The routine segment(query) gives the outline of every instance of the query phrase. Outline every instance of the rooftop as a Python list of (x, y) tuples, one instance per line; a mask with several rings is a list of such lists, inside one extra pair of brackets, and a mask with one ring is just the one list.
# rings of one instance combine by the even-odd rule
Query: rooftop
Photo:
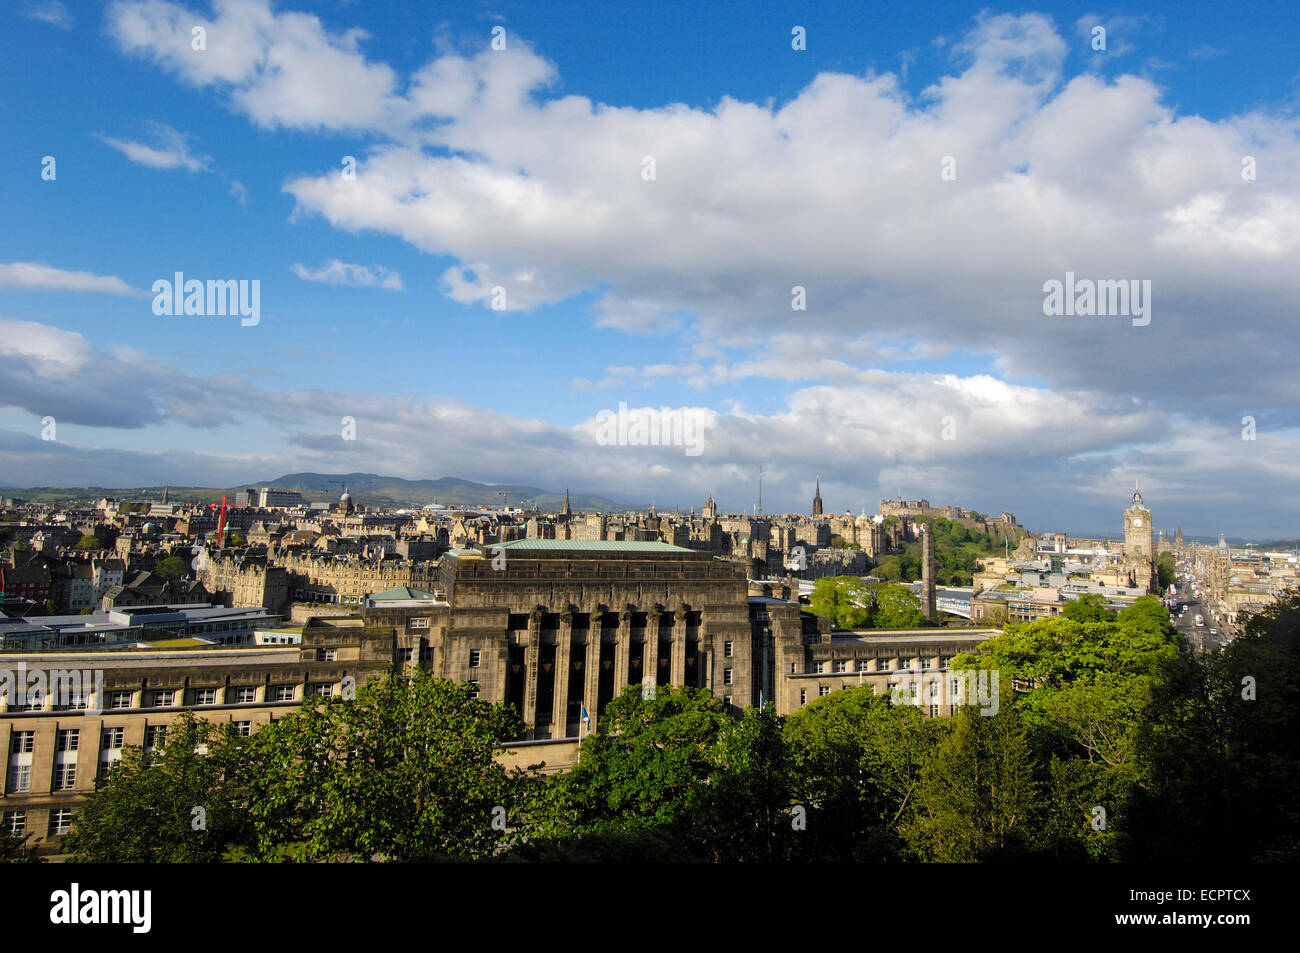
[(682, 554), (697, 555), (699, 551), (656, 541), (623, 541), (520, 539), (502, 543), (488, 544), (485, 548), (489, 554), (500, 548), (507, 552), (540, 553), (629, 554)]

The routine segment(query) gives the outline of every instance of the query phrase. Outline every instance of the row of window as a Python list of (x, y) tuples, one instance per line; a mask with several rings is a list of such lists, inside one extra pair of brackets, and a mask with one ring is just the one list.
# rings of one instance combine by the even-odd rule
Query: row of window
[[(34, 750), (34, 731), (13, 732), (11, 739), (11, 754), (30, 756), (18, 759), (11, 758), (6, 793), (23, 793), (31, 791), (31, 770), (30, 755)], [(120, 751), (125, 745), (125, 727), (104, 728), (100, 770), (106, 772), (117, 760), (110, 752)], [(70, 791), (75, 786), (77, 766), (76, 760), (60, 760), (55, 764), (52, 791)], [(79, 746), (79, 730), (58, 730), (56, 740), (56, 750), (61, 753), (77, 752)], [(165, 741), (166, 726), (152, 725), (145, 728), (144, 749), (152, 750), (162, 747)], [(252, 721), (231, 722), (232, 731), (239, 737), (249, 737), (252, 732)]]
[[(142, 693), (143, 707), (162, 708), (175, 706), (178, 692), (174, 690), (155, 690)], [(128, 691), (108, 692), (106, 708), (112, 710), (129, 709), (133, 708), (134, 693)], [(192, 690), (192, 704), (198, 706), (217, 705), (218, 688), (200, 688)], [(275, 685), (270, 687), (267, 699), (279, 702), (296, 700), (296, 685)], [(257, 686), (238, 686), (230, 689), (234, 703), (241, 704), (255, 703), (257, 699)], [(24, 704), (10, 710), (17, 711), (45, 711), (44, 698), (39, 691), (25, 696)], [(88, 706), (85, 696), (73, 696), (67, 705), (57, 706), (56, 710), (86, 710)], [(322, 694), (319, 690), (312, 694)]]
[[(50, 810), (48, 832), (49, 836), (59, 836), (67, 834), (70, 830), (73, 811), (69, 809)], [(13, 810), (4, 813), (2, 830), (11, 835), (22, 837), (27, 833), (26, 810)]]
[[(854, 662), (854, 671), (861, 672), (870, 671), (869, 667), (870, 659), (859, 658), (854, 660), (845, 659), (814, 661), (808, 663), (807, 674), (813, 674), (833, 672), (838, 673), (848, 673), (850, 660)], [(934, 657), (917, 657), (910, 659), (896, 659), (884, 658), (876, 659), (877, 665), (876, 671), (907, 671), (919, 667), (923, 670), (929, 670)], [(938, 657), (938, 668), (943, 671), (948, 669), (951, 657)], [(791, 674), (796, 673), (796, 663), (791, 664)]]

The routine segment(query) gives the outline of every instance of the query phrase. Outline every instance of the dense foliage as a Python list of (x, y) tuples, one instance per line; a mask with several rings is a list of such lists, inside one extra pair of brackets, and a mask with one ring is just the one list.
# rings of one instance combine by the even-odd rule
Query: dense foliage
[(870, 582), (854, 576), (822, 577), (815, 583), (809, 606), (813, 613), (830, 618), (838, 629), (848, 630), (866, 628), (892, 629), (919, 627), (924, 621), (919, 598), (903, 585)]
[[(1005, 537), (992, 535), (944, 518), (927, 519), (919, 521), (926, 523), (933, 535), (936, 581), (940, 584), (959, 586), (971, 586), (974, 572), (979, 570), (981, 556), (1002, 555), (1006, 552)], [(882, 557), (872, 571), (873, 575), (888, 581), (909, 582), (919, 579), (921, 575), (922, 542), (914, 539), (904, 546), (903, 552)], [(1009, 537), (1012, 550), (1018, 544), (1019, 536), (1013, 535)]]

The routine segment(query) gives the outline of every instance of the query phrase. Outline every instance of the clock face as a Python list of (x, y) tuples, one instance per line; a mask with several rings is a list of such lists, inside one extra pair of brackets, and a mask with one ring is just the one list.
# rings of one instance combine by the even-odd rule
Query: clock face
[(1140, 528), (1143, 524), (1142, 518), (1138, 517), (1133, 520), (1133, 526)]

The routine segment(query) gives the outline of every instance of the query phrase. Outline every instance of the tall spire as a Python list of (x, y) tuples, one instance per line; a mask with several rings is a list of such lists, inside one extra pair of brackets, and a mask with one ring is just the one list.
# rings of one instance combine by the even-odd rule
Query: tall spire
[(813, 503), (813, 507), (812, 516), (820, 516), (823, 512), (822, 500), (820, 492), (820, 480), (818, 475), (816, 486), (816, 491)]
[(561, 513), (562, 517), (569, 517), (571, 513), (569, 490), (566, 485), (563, 507)]

